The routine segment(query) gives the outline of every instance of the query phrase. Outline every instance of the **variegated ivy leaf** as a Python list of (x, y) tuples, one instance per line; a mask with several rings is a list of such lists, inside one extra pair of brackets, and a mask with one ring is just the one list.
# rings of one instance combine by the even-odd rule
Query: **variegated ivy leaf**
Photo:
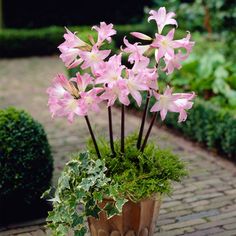
[(97, 200), (98, 204), (100, 202), (102, 202), (103, 198), (103, 193), (101, 192), (94, 192), (93, 195), (94, 199)]
[(121, 199), (114, 199), (116, 200), (115, 205), (117, 209), (119, 212), (120, 214), (122, 211), (123, 205), (129, 200), (125, 199), (119, 198)]
[(85, 227), (80, 228), (82, 229), (76, 230), (74, 232), (74, 236), (84, 236), (85, 235), (87, 230), (86, 229)]
[(116, 208), (114, 203), (112, 203), (108, 202), (103, 209), (104, 210), (105, 210), (107, 214), (107, 218), (109, 219), (114, 216), (119, 214), (120, 213), (117, 208)]

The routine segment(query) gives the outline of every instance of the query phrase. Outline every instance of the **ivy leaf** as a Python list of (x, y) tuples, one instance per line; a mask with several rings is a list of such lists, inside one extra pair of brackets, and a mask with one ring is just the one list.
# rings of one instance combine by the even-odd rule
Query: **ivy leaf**
[(86, 194), (84, 190), (80, 188), (78, 189), (77, 187), (76, 192), (76, 196), (78, 200), (80, 200), (86, 196)]
[(74, 232), (74, 236), (84, 236), (85, 235), (87, 231), (85, 227), (83, 227), (79, 230), (75, 230)]
[(123, 205), (129, 200), (125, 199), (116, 199), (116, 201), (115, 205), (117, 209), (119, 212), (120, 214), (122, 211)]
[(72, 227), (75, 227), (82, 224), (83, 222), (83, 217), (78, 215), (76, 212), (72, 215)]
[(62, 224), (60, 224), (57, 229), (57, 230), (59, 234), (57, 235), (66, 235), (68, 231), (67, 227)]
[(89, 217), (90, 216), (94, 217), (98, 219), (99, 218), (99, 214), (101, 210), (96, 204), (93, 208), (87, 208), (85, 209), (86, 215), (87, 216)]
[(95, 200), (99, 201), (97, 202), (102, 202), (103, 198), (103, 193), (99, 192), (94, 192), (93, 196)]
[(110, 185), (109, 188), (109, 196), (112, 197), (117, 195), (117, 191), (118, 185), (116, 184), (114, 185)]
[(70, 177), (66, 174), (63, 174), (59, 179), (58, 183), (59, 182), (58, 186), (59, 185), (61, 190), (68, 188), (69, 189), (70, 188), (69, 181)]
[(49, 189), (44, 192), (40, 198), (43, 198), (41, 199), (45, 198), (49, 198), (50, 196), (50, 194), (52, 190), (51, 186)]
[(106, 211), (108, 219), (114, 216), (114, 215), (118, 215), (119, 213), (119, 212), (115, 206), (113, 206), (115, 205), (111, 203), (107, 203), (105, 207), (102, 209)]
[(88, 191), (89, 190), (91, 186), (93, 186), (94, 183), (90, 180), (92, 179), (84, 178), (83, 178), (80, 184), (80, 187), (84, 189), (86, 191)]

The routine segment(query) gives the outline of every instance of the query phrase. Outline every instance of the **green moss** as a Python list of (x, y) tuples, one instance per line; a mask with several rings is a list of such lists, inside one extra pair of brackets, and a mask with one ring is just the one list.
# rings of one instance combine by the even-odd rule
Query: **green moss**
[[(135, 201), (151, 196), (153, 193), (170, 194), (172, 189), (172, 181), (179, 182), (187, 173), (185, 165), (176, 154), (173, 153), (169, 150), (161, 149), (155, 146), (154, 142), (149, 142), (143, 153), (136, 149), (137, 135), (133, 134), (125, 138), (125, 154), (120, 153), (120, 141), (116, 139), (115, 144), (116, 157), (113, 156), (110, 150), (109, 142), (103, 138), (98, 139), (99, 149), (102, 157), (108, 170), (106, 176), (112, 179), (112, 184), (118, 184), (122, 197), (127, 197)], [(96, 158), (95, 150), (91, 140), (88, 144), (88, 149), (94, 158)]]

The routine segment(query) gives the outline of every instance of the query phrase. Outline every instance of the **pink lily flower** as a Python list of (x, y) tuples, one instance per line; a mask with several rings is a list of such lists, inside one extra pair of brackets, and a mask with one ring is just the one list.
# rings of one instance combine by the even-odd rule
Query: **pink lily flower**
[(145, 78), (145, 83), (148, 87), (151, 93), (153, 89), (155, 92), (158, 88), (158, 74), (156, 69), (155, 68), (153, 69), (147, 69), (144, 73), (143, 77)]
[(80, 103), (80, 107), (83, 112), (83, 115), (87, 115), (89, 111), (99, 112), (100, 110), (99, 106), (97, 105), (103, 100), (97, 95), (103, 91), (103, 88), (94, 88), (87, 92), (82, 92), (81, 94)]
[(191, 51), (193, 46), (194, 46), (195, 42), (191, 41), (190, 40), (191, 36), (190, 32), (187, 32), (187, 36), (185, 38), (178, 40), (173, 41), (173, 47), (176, 48), (185, 48), (186, 50), (186, 55), (188, 56)]
[[(162, 57), (166, 57), (166, 54), (168, 54), (169, 56), (168, 61), (170, 57), (174, 58), (175, 49), (178, 48), (185, 48), (187, 53), (185, 54), (188, 56), (194, 44), (194, 42), (190, 41), (190, 38), (191, 36), (189, 32), (186, 38), (185, 38), (178, 40), (173, 40), (175, 31), (175, 29), (171, 29), (173, 30), (170, 30), (166, 36), (165, 36), (158, 34), (155, 35), (156, 37), (150, 47), (157, 48), (155, 52), (155, 58), (158, 63)], [(185, 60), (187, 58), (186, 56)]]
[(143, 59), (144, 58), (143, 54), (150, 48), (150, 45), (139, 45), (139, 43), (132, 44), (131, 45), (125, 37), (124, 39), (124, 43), (126, 46), (126, 48), (122, 50), (127, 53), (130, 53), (128, 60), (130, 63), (134, 63), (135, 61), (139, 61)]
[(86, 73), (82, 75), (78, 72), (77, 74), (76, 72), (76, 76), (75, 78), (71, 78), (70, 82), (71, 81), (74, 81), (76, 84), (77, 90), (78, 88), (79, 93), (84, 92), (85, 92), (86, 89), (88, 85), (93, 84), (93, 79), (94, 81), (93, 77), (92, 77), (87, 73)]
[(47, 89), (47, 93), (49, 94), (49, 98), (55, 98), (59, 99), (64, 97), (65, 94), (68, 94), (68, 90), (67, 92), (66, 88), (70, 87), (69, 82), (66, 77), (62, 74), (58, 74), (54, 79), (52, 83), (52, 86)]
[(189, 100), (192, 100), (195, 96), (195, 94), (193, 93), (191, 94), (183, 94), (183, 98), (180, 98), (175, 101), (175, 105), (176, 104), (178, 108), (179, 116), (178, 121), (179, 123), (185, 121), (187, 118), (187, 114), (185, 110), (188, 110), (192, 108), (193, 104), (193, 102)]
[(185, 60), (187, 56), (182, 54), (180, 51), (178, 53), (173, 56), (173, 57), (168, 54), (165, 55), (164, 60), (166, 65), (165, 66), (162, 70), (167, 72), (166, 74), (168, 75), (172, 73), (173, 73), (174, 69), (177, 68), (175, 69), (180, 69), (182, 67), (181, 62)]
[(160, 58), (162, 58), (167, 52), (170, 56), (174, 56), (174, 52), (173, 41), (175, 29), (171, 29), (173, 30), (170, 30), (166, 36), (165, 36), (158, 34), (155, 35), (156, 37), (151, 45), (153, 47), (159, 49), (155, 51), (155, 57), (157, 62), (159, 62)]
[(105, 22), (101, 22), (100, 25), (100, 27), (96, 26), (93, 26), (92, 29), (95, 29), (98, 33), (98, 38), (97, 45), (101, 45), (103, 41), (107, 40), (110, 44), (111, 40), (111, 36), (115, 35), (116, 34), (116, 30), (113, 29), (113, 24), (106, 24)]
[(60, 58), (61, 58), (67, 68), (71, 68), (75, 67), (81, 63), (82, 61), (81, 59), (77, 59), (78, 56), (80, 51), (80, 48), (89, 47), (89, 45), (83, 41), (73, 33), (66, 28), (67, 33), (64, 34), (65, 41), (61, 44), (58, 47), (61, 52)]
[(142, 80), (149, 89), (150, 90), (154, 90), (156, 91), (158, 87), (157, 85), (158, 74), (156, 68), (148, 68), (149, 62), (150, 62), (149, 58), (144, 57), (141, 61), (136, 61), (133, 66), (131, 70), (132, 70), (134, 74), (138, 74), (141, 79), (142, 77)]
[(140, 74), (135, 75), (133, 71), (131, 70), (127, 70), (128, 76), (127, 82), (127, 86), (128, 90), (131, 95), (135, 100), (137, 102), (138, 106), (141, 106), (142, 98), (140, 91), (142, 91), (149, 90), (148, 86), (145, 83), (142, 76), (140, 76)]
[(132, 70), (135, 74), (139, 74), (138, 73), (142, 72), (147, 69), (150, 62), (150, 59), (146, 57), (142, 57), (142, 59), (140, 60), (135, 61), (133, 65)]
[(133, 36), (142, 40), (151, 40), (153, 39), (149, 36), (145, 34), (138, 32), (131, 32), (130, 34)]
[(60, 100), (56, 97), (49, 97), (47, 105), (49, 106), (49, 110), (51, 114), (51, 116), (53, 119), (56, 115), (57, 117), (58, 112), (61, 108), (60, 104), (59, 106), (59, 102)]
[(172, 89), (168, 87), (167, 87), (163, 95), (154, 92), (154, 95), (157, 100), (155, 104), (153, 106), (150, 111), (155, 112), (160, 111), (161, 119), (164, 120), (166, 116), (168, 111), (172, 112), (176, 112), (180, 114), (179, 117), (179, 122), (186, 120), (187, 116), (187, 114), (185, 110), (187, 110), (191, 108), (193, 104), (194, 103), (190, 101), (195, 97), (195, 93), (178, 93), (172, 94)]
[(176, 27), (178, 26), (177, 21), (174, 19), (173, 18), (175, 15), (175, 13), (173, 12), (166, 13), (166, 11), (165, 7), (160, 7), (158, 11), (152, 10), (148, 13), (151, 15), (148, 19), (148, 21), (153, 20), (155, 20), (158, 27), (158, 32), (160, 35), (165, 25), (176, 25)]
[(105, 58), (107, 58), (111, 51), (112, 50), (99, 50), (97, 46), (98, 45), (94, 45), (91, 51), (81, 51), (79, 54), (80, 56), (83, 60), (84, 61), (81, 67), (83, 70), (88, 68), (91, 67), (93, 73), (95, 74), (96, 69), (103, 63)]
[(62, 47), (60, 46), (65, 46), (69, 48), (74, 48), (88, 46), (88, 44), (82, 40), (77, 36), (76, 35), (76, 34), (71, 32), (69, 29), (65, 28), (66, 30), (66, 32), (63, 37), (64, 37), (65, 41), (65, 43), (64, 41), (61, 45), (60, 44), (58, 48)]
[(105, 92), (99, 97), (103, 100), (108, 100), (108, 106), (112, 106), (115, 102), (117, 99), (123, 104), (127, 106), (128, 106), (130, 102), (128, 98), (129, 93), (129, 89), (128, 91), (126, 80), (122, 79), (120, 79), (115, 82), (110, 84), (106, 87), (105, 88)]
[(102, 68), (101, 66), (99, 71), (98, 69), (98, 76), (95, 82), (97, 83), (95, 84), (101, 84), (101, 83), (105, 84), (109, 84), (117, 81), (123, 78), (121, 76), (122, 70), (126, 67), (121, 64), (122, 53), (118, 55), (114, 55), (111, 57), (110, 57), (108, 61), (103, 63)]
[(60, 104), (60, 109), (57, 110), (57, 114), (56, 115), (60, 117), (66, 116), (69, 122), (72, 123), (74, 119), (75, 114), (76, 115), (80, 116), (84, 116), (84, 112), (81, 108), (81, 103), (80, 99), (76, 99), (69, 94), (66, 94), (63, 99), (61, 99), (58, 103), (59, 106)]

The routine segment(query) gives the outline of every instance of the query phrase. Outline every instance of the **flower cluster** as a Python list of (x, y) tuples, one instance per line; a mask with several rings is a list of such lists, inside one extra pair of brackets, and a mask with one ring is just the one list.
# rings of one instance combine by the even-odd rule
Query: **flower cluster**
[[(87, 116), (90, 111), (99, 112), (99, 103), (103, 101), (107, 102), (107, 106), (111, 106), (118, 100), (122, 105), (129, 106), (131, 96), (137, 103), (139, 107), (142, 102), (141, 92), (145, 91), (155, 98), (156, 102), (150, 112), (160, 112), (161, 119), (164, 120), (168, 111), (179, 113), (179, 122), (185, 121), (187, 117), (187, 111), (191, 108), (193, 104), (194, 93), (172, 93), (172, 88), (167, 86), (163, 94), (158, 91), (158, 78), (159, 70), (164, 71), (167, 75), (172, 73), (176, 69), (181, 69), (181, 62), (187, 58), (194, 44), (191, 40), (189, 31), (184, 39), (174, 40), (175, 28), (171, 29), (165, 36), (162, 31), (166, 25), (173, 25), (177, 28), (177, 23), (173, 12), (166, 13), (166, 8), (162, 7), (157, 11), (151, 10), (148, 21), (154, 20), (157, 25), (157, 32), (153, 38), (140, 32), (131, 32), (132, 35), (146, 44), (139, 42), (131, 44), (125, 36), (123, 45), (119, 54), (111, 55), (111, 50), (105, 50), (103, 45), (112, 41), (112, 36), (116, 34), (112, 24), (107, 24), (101, 21), (100, 26), (93, 26), (92, 29), (98, 32), (96, 41), (92, 36), (88, 37), (88, 43), (79, 38), (76, 34), (71, 32), (67, 29), (64, 35), (65, 41), (58, 47), (61, 53), (60, 57), (67, 68), (79, 67), (83, 73), (77, 73), (76, 77), (68, 79), (63, 75), (57, 75), (51, 87), (47, 91), (49, 95), (49, 105), (52, 116), (66, 116), (71, 123), (75, 116)], [(128, 54), (129, 68), (121, 63), (123, 54)], [(149, 55), (155, 55), (156, 64), (151, 66)]]

